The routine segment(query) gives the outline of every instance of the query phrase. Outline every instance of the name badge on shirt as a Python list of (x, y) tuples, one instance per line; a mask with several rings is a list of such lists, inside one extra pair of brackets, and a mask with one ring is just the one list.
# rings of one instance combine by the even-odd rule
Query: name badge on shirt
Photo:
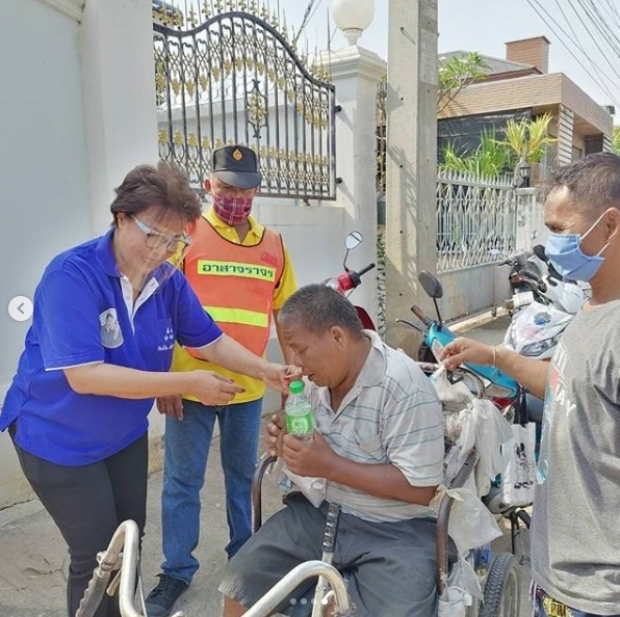
[(116, 309), (110, 308), (102, 312), (99, 317), (101, 328), (101, 341), (104, 348), (113, 349), (120, 347), (124, 341), (122, 331), (119, 323)]

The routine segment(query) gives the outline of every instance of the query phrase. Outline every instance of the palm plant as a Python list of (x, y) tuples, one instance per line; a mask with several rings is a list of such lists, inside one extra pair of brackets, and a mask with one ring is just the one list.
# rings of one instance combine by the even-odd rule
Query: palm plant
[(443, 151), (443, 162), (439, 165), (441, 171), (453, 171), (463, 173), (469, 173), (490, 178), (496, 178), (511, 171), (515, 163), (515, 156), (511, 149), (504, 145), (496, 139), (495, 131), (486, 129), (480, 134), (480, 143), (472, 154), (465, 156), (459, 154), (453, 144), (448, 144)]
[(620, 155), (620, 126), (614, 126), (613, 131), (612, 145), (612, 149), (615, 154)]
[(509, 147), (515, 154), (519, 162), (531, 164), (540, 162), (546, 151), (547, 146), (555, 142), (556, 138), (550, 137), (547, 130), (552, 119), (552, 115), (548, 112), (539, 116), (532, 120), (524, 118), (518, 121), (511, 119), (507, 122), (504, 132), (505, 139), (497, 143)]

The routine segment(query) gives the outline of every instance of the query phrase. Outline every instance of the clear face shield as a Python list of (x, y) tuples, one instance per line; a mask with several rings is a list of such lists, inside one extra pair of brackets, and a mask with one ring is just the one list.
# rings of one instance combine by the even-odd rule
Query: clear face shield
[(161, 215), (154, 220), (150, 218), (148, 223), (136, 216), (130, 215), (133, 221), (143, 234), (144, 241), (141, 247), (135, 247), (135, 258), (141, 264), (140, 271), (142, 278), (140, 282), (140, 289), (144, 289), (146, 285), (156, 285), (159, 290), (175, 273), (180, 268), (191, 241), (189, 234), (189, 229), (193, 225), (186, 225), (184, 231), (178, 235), (172, 235), (159, 230), (168, 229), (172, 226), (170, 217)]

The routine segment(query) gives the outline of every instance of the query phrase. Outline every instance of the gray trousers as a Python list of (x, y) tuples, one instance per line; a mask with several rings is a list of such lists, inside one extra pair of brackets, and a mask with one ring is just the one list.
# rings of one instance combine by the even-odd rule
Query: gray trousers
[[(350, 597), (356, 606), (355, 617), (435, 617), (437, 613), (437, 596), (435, 580), (436, 549), (436, 521), (427, 519), (411, 519), (402, 521), (381, 523), (366, 521), (356, 516), (342, 513), (336, 539), (333, 564), (344, 576)], [(325, 501), (319, 509), (313, 506), (298, 492), (286, 498), (287, 507), (273, 515), (230, 561), (225, 578), (219, 588), (222, 593), (249, 608), (289, 571), (302, 562), (321, 558), (322, 539), (328, 506)], [(293, 617), (308, 617), (311, 613), (313, 595), (316, 579), (303, 584), (279, 606), (277, 611)]]

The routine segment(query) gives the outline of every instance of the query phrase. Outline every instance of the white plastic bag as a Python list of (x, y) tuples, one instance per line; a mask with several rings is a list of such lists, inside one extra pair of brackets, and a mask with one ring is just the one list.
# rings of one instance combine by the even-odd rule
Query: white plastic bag
[(467, 608), (473, 604), (473, 597), (482, 598), (483, 594), (476, 574), (471, 566), (465, 558), (460, 557), (457, 563), (453, 565), (444, 590), (439, 598), (438, 607), (438, 617), (465, 617)]
[(518, 423), (511, 426), (514, 437), (514, 441), (506, 447), (506, 452), (508, 460), (505, 469), (502, 473), (502, 479), (503, 501), (509, 506), (523, 506), (532, 504), (534, 497), (536, 478), (535, 447), (535, 424), (529, 422), (524, 426)]
[(325, 499), (326, 493), (326, 481), (322, 478), (300, 476), (290, 471), (285, 463), (281, 464), (281, 474), (278, 480), (278, 484), (283, 492), (289, 492), (293, 490), (292, 483), (297, 487), (314, 507), (318, 508)]
[(448, 379), (446, 369), (442, 366), (431, 375), (430, 379), (434, 386), (442, 406), (445, 411), (454, 412), (459, 412), (473, 397), (466, 385), (462, 382), (451, 383)]
[(444, 486), (440, 486), (431, 504), (437, 510), (439, 506), (439, 501), (445, 493), (454, 499), (448, 523), (448, 534), (456, 544), (459, 555), (465, 554), (468, 550), (482, 546), (503, 535), (494, 517), (470, 486), (456, 489), (448, 489)]
[(444, 408), (445, 433), (449, 441), (457, 447), (450, 450), (445, 460), (445, 482), (449, 485), (473, 448), (477, 450), (480, 458), (475, 471), (476, 493), (480, 496), (487, 494), (494, 478), (505, 470), (508, 460), (505, 454), (507, 447), (514, 440), (511, 426), (491, 400), (475, 398), (463, 382), (453, 384), (448, 380), (445, 368), (441, 367), (430, 377)]
[(462, 420), (461, 411), (466, 408), (469, 402), (473, 400), (473, 396), (465, 384), (462, 382), (451, 383), (448, 379), (446, 369), (442, 366), (429, 377), (434, 386), (441, 404), (444, 417), (444, 434), (450, 443), (455, 443), (461, 435), (462, 429)]
[(507, 447), (514, 440), (511, 426), (505, 419), (498, 408), (489, 400), (472, 398), (468, 405), (459, 414), (459, 420), (461, 427), (461, 433), (456, 442), (459, 456), (452, 470), (447, 469), (446, 474), (448, 481), (452, 481), (454, 472), (458, 470), (473, 447), (477, 449), (479, 460), (474, 471), (476, 493), (480, 496), (486, 495), (490, 489), (491, 483), (496, 476), (505, 470), (507, 463), (507, 458), (505, 454)]
[(438, 607), (438, 617), (466, 617), (467, 607), (471, 605), (471, 597), (458, 587), (447, 587), (439, 598)]

